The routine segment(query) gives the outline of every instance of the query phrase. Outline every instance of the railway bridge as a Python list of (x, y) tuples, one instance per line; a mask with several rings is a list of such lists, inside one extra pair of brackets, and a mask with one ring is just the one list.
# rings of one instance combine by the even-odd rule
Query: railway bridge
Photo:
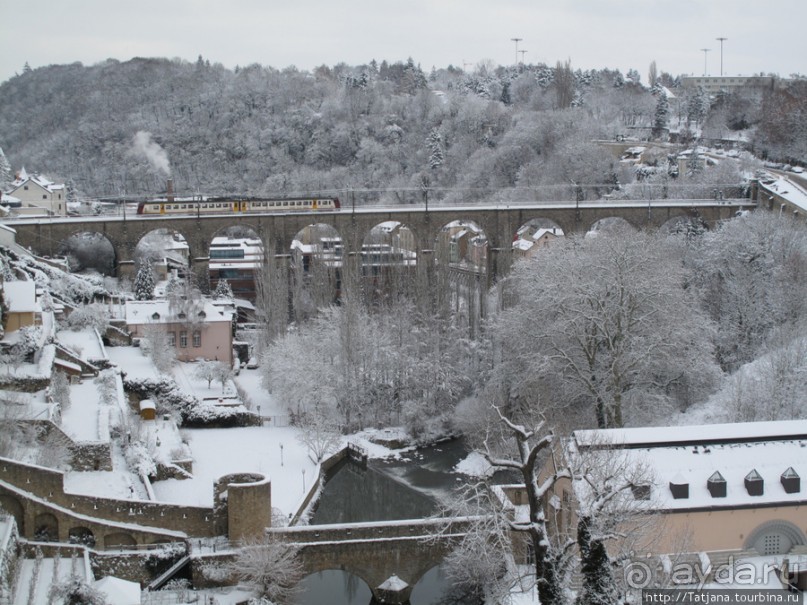
[(118, 275), (131, 275), (134, 270), (134, 253), (138, 242), (150, 232), (159, 229), (170, 229), (182, 235), (188, 244), (193, 271), (200, 274), (207, 272), (209, 246), (212, 238), (235, 225), (251, 228), (263, 242), (267, 255), (280, 256), (288, 255), (293, 239), (305, 227), (315, 224), (325, 224), (334, 228), (341, 238), (344, 257), (355, 258), (371, 230), (382, 223), (393, 221), (407, 227), (412, 233), (418, 260), (429, 258), (433, 253), (438, 236), (444, 226), (456, 221), (477, 224), (487, 239), (486, 271), (489, 281), (507, 271), (510, 263), (511, 242), (518, 229), (531, 221), (542, 220), (555, 224), (566, 234), (585, 233), (600, 220), (620, 217), (636, 229), (654, 229), (675, 220), (699, 220), (710, 226), (734, 216), (737, 211), (754, 207), (756, 203), (746, 198), (720, 200), (678, 200), (668, 199), (625, 201), (514, 203), (477, 206), (431, 206), (357, 207), (313, 214), (308, 212), (237, 214), (225, 216), (181, 215), (151, 217), (135, 216), (119, 216), (22, 219), (5, 222), (16, 231), (17, 243), (42, 256), (53, 256), (59, 253), (60, 244), (72, 236), (87, 232), (96, 232), (107, 238), (113, 247)]

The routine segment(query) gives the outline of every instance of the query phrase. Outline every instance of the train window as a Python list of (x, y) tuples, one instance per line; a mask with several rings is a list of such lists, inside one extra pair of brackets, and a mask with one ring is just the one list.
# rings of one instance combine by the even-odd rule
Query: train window
[(286, 201), (285, 201), (281, 204), (285, 207), (287, 207), (288, 206), (288, 202)]

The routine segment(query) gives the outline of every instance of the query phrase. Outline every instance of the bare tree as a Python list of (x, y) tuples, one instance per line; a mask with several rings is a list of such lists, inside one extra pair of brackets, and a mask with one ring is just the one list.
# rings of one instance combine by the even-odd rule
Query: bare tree
[(337, 448), (341, 442), (341, 435), (338, 430), (339, 422), (334, 412), (321, 405), (317, 405), (298, 418), (297, 423), (301, 431), (297, 437), (301, 444), (307, 446), (316, 463), (320, 462), (327, 454)]
[(144, 339), (141, 345), (158, 371), (163, 374), (169, 374), (176, 360), (176, 356), (174, 347), (170, 346), (168, 338), (164, 327), (158, 324), (150, 324), (145, 326), (143, 331)]
[(233, 368), (224, 362), (219, 361), (214, 363), (213, 368), (215, 379), (221, 383), (222, 387), (222, 393), (224, 393), (227, 382), (232, 379), (234, 373)]
[(572, 475), (564, 459), (555, 457), (555, 438), (538, 412), (527, 410), (517, 411), (510, 403), (510, 416), (506, 415), (502, 406), (490, 404), (488, 398), (480, 397), (468, 402), (468, 406), (458, 412), (458, 419), (469, 434), (470, 441), (495, 470), (510, 470), (519, 475), (527, 501), (524, 512), (508, 521), (509, 531), (525, 536), (528, 549), (534, 558), (534, 574), (540, 603), (558, 605), (565, 602), (563, 592), (569, 557), (574, 540), (563, 536), (559, 542), (549, 530), (544, 503), (560, 479), (571, 479)]
[(573, 474), (577, 522), (577, 543), (583, 580), (582, 589), (577, 598), (577, 605), (602, 605), (619, 602), (625, 595), (616, 572), (628, 558), (639, 541), (646, 548), (651, 541), (648, 536), (652, 530), (658, 530), (657, 517), (651, 514), (653, 476), (643, 459), (600, 438), (580, 446), (573, 438), (568, 440), (565, 450)]
[(539, 258), (518, 264), (507, 282), (512, 305), (496, 319), (501, 361), (494, 366), (493, 376), (503, 370), (517, 395), (527, 402), (536, 391), (536, 381), (553, 384), (552, 393), (555, 404), (587, 406), (599, 427), (618, 427), (629, 422), (650, 421), (659, 411), (688, 406), (692, 399), (708, 391), (720, 375), (713, 356), (714, 326), (699, 308), (695, 289), (687, 287), (687, 275), (676, 243), (649, 234), (615, 232), (582, 239), (571, 238), (542, 252)]
[(258, 598), (266, 598), (273, 602), (290, 602), (297, 592), (296, 587), (303, 575), (302, 564), (298, 555), (299, 551), (296, 546), (283, 542), (277, 537), (269, 535), (260, 539), (248, 542), (238, 551), (234, 559), (227, 567), (230, 574), (251, 587)]
[(194, 371), (194, 376), (200, 379), (207, 381), (208, 389), (211, 388), (212, 381), (217, 379), (218, 371), (217, 364), (221, 363), (208, 360), (199, 360)]

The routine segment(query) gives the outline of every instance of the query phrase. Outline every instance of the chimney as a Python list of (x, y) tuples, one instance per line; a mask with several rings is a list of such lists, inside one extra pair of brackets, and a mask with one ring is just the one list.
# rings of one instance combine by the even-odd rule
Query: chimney
[(167, 202), (174, 202), (175, 200), (174, 196), (173, 183), (173, 179), (169, 178), (166, 184), (166, 194)]

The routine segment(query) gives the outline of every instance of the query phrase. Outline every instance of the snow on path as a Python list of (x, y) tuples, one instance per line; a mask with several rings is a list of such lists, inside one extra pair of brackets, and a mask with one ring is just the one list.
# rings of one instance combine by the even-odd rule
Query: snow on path
[(77, 441), (95, 441), (104, 440), (105, 435), (101, 434), (99, 423), (99, 414), (108, 414), (114, 408), (106, 404), (101, 404), (97, 387), (93, 380), (84, 378), (80, 384), (72, 385), (70, 391), (71, 404), (67, 409), (62, 411), (62, 418), (61, 427), (71, 438)]

